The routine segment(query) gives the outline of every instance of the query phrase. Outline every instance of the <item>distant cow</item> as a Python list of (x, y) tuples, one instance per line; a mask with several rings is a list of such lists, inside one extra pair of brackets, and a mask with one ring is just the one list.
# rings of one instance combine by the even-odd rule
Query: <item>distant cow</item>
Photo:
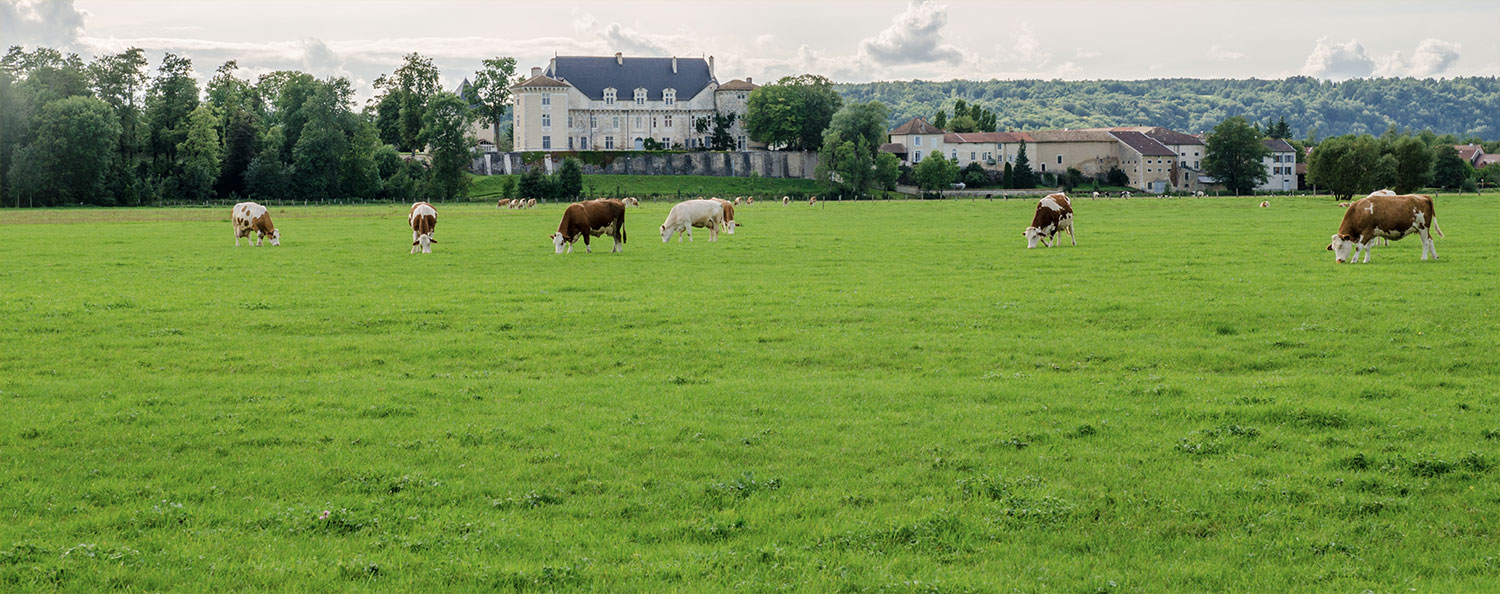
[(746, 197), (746, 204), (748, 205), (752, 205), (754, 204), (754, 200), (753, 196), (748, 196), (750, 197)]
[(782, 201), (783, 206), (789, 205), (790, 200), (789, 196), (783, 196)]
[(1422, 248), (1422, 260), (1427, 260), (1430, 252), (1432, 259), (1438, 259), (1431, 233), (1435, 231), (1440, 238), (1444, 236), (1435, 219), (1435, 212), (1432, 197), (1425, 195), (1401, 195), (1373, 194), (1354, 203), (1347, 209), (1337, 234), (1333, 235), (1327, 249), (1334, 252), (1338, 263), (1357, 261), (1360, 249), (1364, 250), (1364, 262), (1369, 263), (1369, 247), (1379, 238), (1398, 240), (1407, 235), (1416, 234), (1420, 236)]
[(1130, 198), (1131, 194), (1131, 192), (1127, 191), (1122, 191), (1121, 193), (1121, 197), (1126, 199)]
[(427, 202), (418, 202), (413, 204), (409, 213), (409, 224), (413, 231), (413, 239), (411, 253), (415, 253), (420, 248), (421, 252), (425, 254), (431, 253), (431, 244), (435, 242), (436, 210)]
[(1196, 191), (1194, 194), (1195, 197), (1200, 197), (1200, 198), (1205, 196), (1204, 192), (1200, 190), (1201, 191)]
[(1028, 249), (1035, 248), (1039, 241), (1048, 247), (1052, 247), (1055, 242), (1053, 238), (1057, 233), (1065, 229), (1069, 233), (1072, 245), (1077, 246), (1073, 228), (1073, 212), (1069, 200), (1064, 194), (1055, 193), (1042, 198), (1038, 203), (1031, 226), (1022, 233), (1027, 239)]
[(738, 205), (742, 203), (742, 197), (736, 197), (732, 203), (734, 205)]
[(723, 210), (723, 217), (721, 223), (721, 227), (729, 234), (734, 235), (737, 225), (734, 219), (734, 204), (726, 200), (715, 198), (713, 200), (719, 203)]
[(1097, 199), (1101, 197), (1101, 196), (1100, 192), (1096, 191), (1095, 190), (1092, 194), (1092, 198)]
[(626, 207), (632, 206), (639, 207), (639, 202), (637, 198), (631, 197), (626, 197), (622, 202)]
[(724, 209), (719, 201), (697, 199), (685, 201), (673, 206), (661, 228), (663, 242), (667, 242), (674, 233), (678, 235), (679, 243), (684, 233), (690, 242), (692, 238), (691, 227), (705, 227), (709, 229), (711, 242), (717, 241), (718, 227), (723, 224)]
[(497, 208), (501, 208), (508, 205), (513, 201), (510, 199), (501, 199), (497, 201)]
[(613, 252), (623, 252), (623, 246), (626, 241), (624, 226), (625, 204), (619, 199), (597, 199), (570, 204), (566, 209), (559, 224), (558, 231), (550, 236), (557, 254), (571, 253), (572, 246), (581, 236), (586, 246), (586, 251), (591, 253), (590, 237), (595, 236), (608, 235), (614, 239)]
[(817, 201), (817, 197), (812, 195), (809, 199), (809, 205), (815, 205)]
[(1260, 209), (1261, 208), (1267, 208), (1269, 207), (1269, 203), (1268, 201), (1264, 201), (1259, 204)]
[(251, 245), (260, 246), (266, 237), (270, 237), (270, 245), (279, 246), (279, 232), (273, 224), (266, 208), (254, 202), (243, 202), (235, 205), (232, 209), (232, 222), (234, 230), (236, 248), (241, 237), (249, 239), (252, 233), (258, 233)]

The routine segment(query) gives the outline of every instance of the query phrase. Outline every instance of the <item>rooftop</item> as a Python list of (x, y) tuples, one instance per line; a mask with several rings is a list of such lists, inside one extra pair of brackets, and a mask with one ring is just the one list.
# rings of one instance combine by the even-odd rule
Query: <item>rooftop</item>
[(944, 131), (930, 124), (923, 117), (915, 117), (888, 133), (892, 135), (925, 134), (944, 134)]
[(971, 133), (947, 133), (944, 137), (944, 142), (957, 144), (966, 143), (1017, 143), (1030, 140), (1025, 134), (1010, 132), (975, 132)]
[(1265, 146), (1273, 152), (1281, 153), (1284, 152), (1294, 152), (1297, 150), (1284, 140), (1280, 139), (1263, 139), (1262, 142)]
[(621, 101), (633, 98), (633, 91), (638, 88), (646, 88), (647, 100), (658, 101), (662, 99), (664, 89), (675, 89), (677, 98), (683, 100), (692, 98), (714, 81), (708, 62), (704, 58), (659, 57), (586, 56), (558, 56), (553, 59), (543, 74), (570, 84), (592, 100), (603, 100), (605, 88), (615, 88)]
[(1168, 147), (1140, 132), (1130, 131), (1117, 131), (1109, 134), (1144, 156), (1164, 156), (1177, 157), (1176, 153)]

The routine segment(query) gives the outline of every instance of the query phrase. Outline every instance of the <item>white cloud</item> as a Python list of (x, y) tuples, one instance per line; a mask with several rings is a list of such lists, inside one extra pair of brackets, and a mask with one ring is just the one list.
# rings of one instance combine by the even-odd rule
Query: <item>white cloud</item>
[[(1008, 48), (1001, 48), (1001, 57), (1003, 61), (1040, 69), (1046, 66), (1053, 55), (1043, 47), (1040, 41), (1033, 32), (1029, 22), (1021, 22), (1020, 27), (1020, 33), (1015, 36), (1013, 44)], [(1081, 48), (1078, 53), (1082, 54)]]
[(1460, 58), (1461, 44), (1430, 38), (1421, 41), (1418, 45), (1409, 66), (1409, 74), (1418, 77), (1426, 77), (1441, 74)]
[(1236, 61), (1245, 58), (1246, 54), (1239, 52), (1229, 50), (1219, 45), (1212, 45), (1208, 51), (1208, 57), (1215, 60), (1224, 61)]
[(1374, 72), (1375, 62), (1366, 52), (1364, 48), (1356, 39), (1340, 44), (1331, 43), (1326, 36), (1317, 40), (1314, 51), (1308, 56), (1301, 73), (1311, 76), (1337, 80), (1358, 77), (1368, 77)]
[(5, 35), (4, 46), (30, 44), (64, 50), (74, 49), (75, 44), (84, 31), (84, 21), (87, 14), (74, 6), (73, 0), (0, 0), (0, 31)]
[(1074, 55), (1075, 60), (1093, 59), (1102, 56), (1102, 52), (1083, 49), (1085, 48), (1077, 48)]
[(947, 21), (947, 6), (934, 4), (927, 0), (912, 0), (905, 11), (896, 16), (889, 27), (872, 37), (862, 40), (859, 44), (859, 59), (878, 65), (902, 65), (928, 63), (958, 63), (964, 60), (964, 53), (956, 47), (944, 42), (941, 31)]

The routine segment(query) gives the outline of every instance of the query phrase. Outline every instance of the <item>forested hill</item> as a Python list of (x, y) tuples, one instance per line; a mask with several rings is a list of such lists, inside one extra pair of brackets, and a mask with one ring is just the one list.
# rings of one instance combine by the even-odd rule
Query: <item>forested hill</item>
[(1351, 133), (1382, 134), (1392, 122), (1399, 127), (1491, 140), (1500, 139), (1500, 80), (1493, 76), (1444, 79), (1387, 78), (1357, 79), (1336, 83), (1302, 76), (1279, 80), (1179, 79), (1077, 81), (1013, 80), (925, 82), (884, 82), (835, 85), (846, 102), (879, 100), (892, 108), (892, 126), (917, 115), (932, 118), (940, 104), (950, 115), (956, 98), (998, 112), (997, 127), (1000, 131), (1142, 125), (1158, 125), (1189, 133), (1206, 132), (1228, 116), (1240, 115), (1262, 124), (1285, 117), (1296, 138), (1305, 138), (1311, 132), (1320, 138)]

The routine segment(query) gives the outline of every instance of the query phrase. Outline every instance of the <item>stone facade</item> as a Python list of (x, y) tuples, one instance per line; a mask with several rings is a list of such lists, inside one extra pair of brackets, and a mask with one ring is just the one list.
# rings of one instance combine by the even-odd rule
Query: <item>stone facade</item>
[[(781, 151), (750, 151), (720, 152), (705, 151), (681, 153), (650, 152), (610, 155), (600, 163), (593, 159), (583, 160), (583, 174), (676, 175), (694, 175), (731, 177), (749, 177), (813, 179), (818, 160), (817, 153)], [(566, 154), (548, 154), (544, 155), (494, 152), (483, 154), (471, 163), (471, 171), (480, 175), (519, 174), (538, 167), (549, 174)]]

